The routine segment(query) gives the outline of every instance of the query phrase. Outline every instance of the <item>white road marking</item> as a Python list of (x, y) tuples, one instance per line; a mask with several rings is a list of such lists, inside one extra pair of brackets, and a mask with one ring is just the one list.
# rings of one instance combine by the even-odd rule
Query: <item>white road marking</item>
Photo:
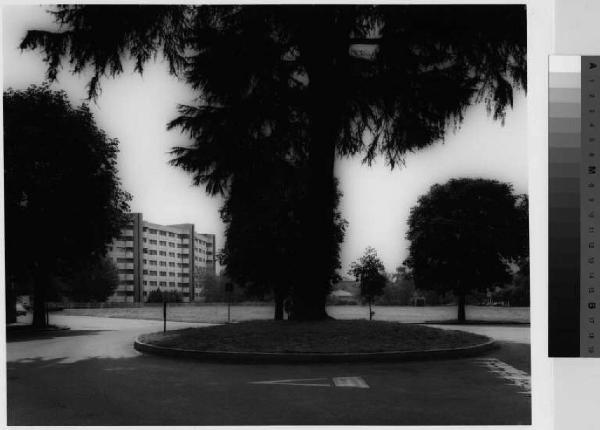
[(370, 388), (369, 386), (362, 377), (355, 376), (353, 377), (338, 377), (332, 378), (333, 382), (336, 387), (347, 387), (366, 388)]
[(503, 379), (510, 381), (510, 385), (516, 385), (521, 389), (520, 393), (528, 395), (531, 395), (531, 380), (530, 375), (523, 371), (515, 368), (500, 360), (495, 358), (481, 358), (479, 359), (473, 359), (476, 363), (487, 368), (491, 372)]
[(369, 386), (363, 378), (359, 376), (352, 376), (348, 377), (336, 377), (332, 378), (333, 384), (329, 382), (329, 378), (294, 379), (249, 382), (250, 384), (273, 385), (283, 385), (302, 386), (325, 387), (358, 388), (370, 388)]
[(278, 385), (284, 385), (305, 386), (320, 386), (331, 387), (331, 383), (322, 384), (324, 383), (304, 383), (301, 381), (328, 381), (328, 378), (313, 378), (311, 379), (291, 379), (281, 380), (267, 381), (263, 381), (249, 382), (252, 384)]

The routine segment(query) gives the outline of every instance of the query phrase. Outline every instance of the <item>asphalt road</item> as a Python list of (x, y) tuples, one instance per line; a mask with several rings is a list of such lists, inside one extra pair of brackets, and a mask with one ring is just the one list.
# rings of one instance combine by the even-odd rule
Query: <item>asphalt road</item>
[[(529, 386), (530, 358), (527, 327), (464, 327), (465, 330), (486, 330), (486, 334), (499, 339), (501, 348), (482, 357), (426, 362), (280, 365), (217, 364), (144, 355), (134, 350), (131, 345), (138, 334), (162, 329), (161, 322), (102, 318), (55, 316), (53, 323), (71, 326), (71, 331), (51, 333), (31, 339), (13, 338), (7, 342), (7, 359), (8, 425), (451, 425), (482, 425), (527, 424), (531, 422)], [(170, 323), (171, 329), (200, 324)]]

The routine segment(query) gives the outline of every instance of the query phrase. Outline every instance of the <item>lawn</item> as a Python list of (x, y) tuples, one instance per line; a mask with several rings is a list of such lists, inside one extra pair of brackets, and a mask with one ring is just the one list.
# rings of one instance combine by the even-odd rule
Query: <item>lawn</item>
[[(422, 323), (428, 321), (444, 321), (456, 318), (456, 306), (435, 306), (423, 307), (401, 306), (375, 306), (374, 320), (410, 323)], [(169, 305), (167, 316), (168, 321), (221, 323), (227, 321), (227, 306), (223, 304), (200, 304), (196, 305)], [(67, 315), (77, 315), (118, 318), (160, 320), (163, 318), (162, 305), (136, 308), (90, 309), (66, 309), (61, 312)], [(467, 319), (486, 321), (497, 323), (508, 322), (529, 323), (529, 308), (488, 307), (482, 306), (467, 306)], [(233, 305), (231, 309), (231, 321), (263, 320), (272, 319), (274, 311), (272, 305)], [(328, 313), (337, 320), (360, 319), (368, 319), (368, 306), (328, 306)]]
[(250, 321), (241, 323), (179, 330), (143, 335), (141, 341), (159, 346), (182, 348), (201, 351), (238, 352), (303, 353), (355, 353), (426, 350), (465, 347), (483, 343), (490, 339), (484, 336), (459, 331), (445, 330), (417, 325), (380, 321), (353, 321), (329, 320), (320, 322), (262, 321)]

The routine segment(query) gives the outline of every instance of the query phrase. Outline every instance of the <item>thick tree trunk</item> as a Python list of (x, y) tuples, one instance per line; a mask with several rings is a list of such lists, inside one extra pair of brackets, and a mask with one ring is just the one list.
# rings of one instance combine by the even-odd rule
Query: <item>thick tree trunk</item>
[(457, 294), (458, 302), (458, 314), (457, 318), (459, 322), (465, 322), (466, 320), (466, 294), (464, 293), (459, 293), (461, 294)]
[(299, 320), (321, 320), (329, 318), (326, 311), (326, 299), (331, 286), (330, 281), (335, 243), (333, 237), (335, 231), (334, 222), (335, 183), (334, 176), (334, 165), (337, 146), (347, 107), (345, 103), (349, 63), (348, 38), (355, 23), (352, 15), (344, 15), (335, 8), (319, 8), (315, 12), (310, 26), (302, 36), (300, 43), (300, 50), (305, 61), (308, 80), (309, 104), (307, 112), (309, 116), (308, 165), (309, 170), (308, 193), (302, 216), (303, 245), (301, 249), (300, 284), (293, 290), (293, 318)]
[(309, 166), (310, 174), (307, 200), (304, 206), (303, 227), (303, 244), (300, 258), (303, 263), (301, 267), (301, 281), (298, 287), (294, 291), (294, 305), (293, 318), (297, 320), (320, 320), (328, 318), (326, 311), (326, 300), (330, 287), (330, 279), (334, 225), (334, 177), (333, 173), (335, 156), (335, 133), (328, 121), (329, 117), (327, 108), (324, 106), (318, 109), (314, 109), (312, 125), (312, 138), (309, 147)]
[(33, 278), (34, 286), (33, 293), (33, 319), (32, 323), (33, 327), (40, 328), (47, 327), (46, 302), (46, 290), (49, 277), (42, 269), (38, 269)]
[(274, 299), (275, 303), (275, 307), (274, 320), (279, 321), (284, 319), (284, 302), (285, 296), (277, 291), (275, 291), (275, 295)]
[(17, 322), (16, 303), (16, 296), (14, 288), (11, 281), (10, 284), (6, 286), (6, 323), (9, 324)]
[(303, 209), (302, 220), (303, 245), (301, 249), (300, 284), (293, 290), (293, 320), (321, 320), (329, 318), (326, 311), (326, 301), (330, 288), (331, 265), (334, 248), (334, 213), (335, 191), (334, 168), (337, 141), (339, 137), (342, 96), (343, 85), (339, 82), (344, 70), (344, 59), (348, 57), (348, 46), (345, 37), (339, 40), (323, 39), (322, 34), (344, 34), (342, 29), (331, 31), (331, 25), (337, 25), (333, 9), (321, 9), (315, 14), (311, 29), (308, 33), (301, 50), (305, 54), (310, 94), (310, 104), (308, 110), (310, 118), (308, 149), (308, 166), (309, 170), (308, 193)]

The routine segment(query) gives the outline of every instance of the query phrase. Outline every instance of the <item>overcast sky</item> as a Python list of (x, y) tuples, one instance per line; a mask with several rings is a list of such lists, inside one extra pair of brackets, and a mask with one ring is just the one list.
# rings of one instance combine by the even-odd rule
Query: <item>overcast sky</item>
[[(445, 140), (407, 157), (405, 166), (391, 171), (381, 159), (370, 167), (361, 165), (359, 158), (337, 160), (336, 171), (344, 197), (341, 203), (342, 212), (349, 224), (342, 250), (342, 275), (346, 275), (350, 263), (359, 257), (368, 245), (376, 248), (388, 272), (392, 272), (407, 257), (406, 224), (410, 209), (432, 185), (457, 177), (477, 177), (492, 178), (511, 183), (517, 193), (527, 193), (526, 101), (524, 94), (517, 94), (514, 109), (508, 112), (505, 125), (490, 119), (483, 106), (474, 106), (468, 111), (461, 129), (447, 135)], [(169, 151), (173, 146), (187, 144), (187, 139), (176, 130), (168, 132), (165, 124), (176, 116), (176, 104), (192, 101), (194, 95), (186, 84), (169, 75), (165, 63), (148, 64), (143, 77), (128, 70), (117, 78), (102, 80), (102, 95), (90, 106), (100, 128), (120, 141), (119, 172), (124, 188), (133, 195), (131, 210), (143, 213), (145, 219), (161, 224), (194, 223), (198, 232), (216, 233), (217, 249), (224, 244), (224, 227), (217, 212), (222, 203), (222, 199), (207, 196), (203, 188), (192, 186), (191, 177), (179, 169), (169, 166)], [(51, 17), (45, 12), (46, 6), (3, 7), (3, 60), (4, 88), (24, 89), (31, 84), (43, 84), (46, 67), (39, 52), (28, 51), (21, 53), (18, 46), (27, 29), (53, 28)], [(52, 88), (66, 90), (73, 104), (80, 104), (85, 100), (88, 76), (73, 77), (66, 68)]]

